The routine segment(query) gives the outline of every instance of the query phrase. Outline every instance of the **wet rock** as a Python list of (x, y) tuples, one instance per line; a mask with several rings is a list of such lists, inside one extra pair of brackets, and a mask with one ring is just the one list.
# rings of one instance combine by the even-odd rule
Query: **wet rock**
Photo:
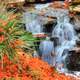
[(80, 16), (75, 16), (71, 18), (71, 22), (74, 26), (74, 27), (78, 34), (79, 32), (80, 34)]
[(66, 59), (66, 65), (69, 71), (80, 71), (80, 51), (78, 52), (76, 52), (76, 49), (74, 50), (69, 51), (69, 54)]

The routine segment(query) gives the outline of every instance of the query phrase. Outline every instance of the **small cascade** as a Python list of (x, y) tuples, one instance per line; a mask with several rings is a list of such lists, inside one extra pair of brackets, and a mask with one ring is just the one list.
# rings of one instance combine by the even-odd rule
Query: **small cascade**
[(42, 29), (43, 31), (42, 27), (43, 28), (41, 23), (40, 22), (39, 17), (38, 19), (38, 15), (30, 13), (26, 13), (25, 12), (24, 17), (26, 28), (26, 30), (32, 33), (33, 34), (37, 34), (42, 33)]
[(60, 18), (62, 17), (58, 17), (58, 23), (54, 29), (52, 33), (52, 37), (57, 37), (59, 42), (58, 43), (56, 47), (55, 46), (56, 60), (56, 64), (57, 70), (58, 70), (62, 72), (67, 72), (67, 69), (65, 65), (64, 67), (65, 63), (66, 65), (65, 60), (68, 55), (68, 51), (75, 47), (76, 43), (76, 39), (77, 39), (75, 31), (72, 24), (69, 23), (69, 17), (67, 16), (64, 17)]
[(30, 23), (26, 25), (26, 30), (28, 30), (28, 31), (33, 33), (34, 34), (38, 33), (42, 33), (42, 28), (40, 24), (37, 19), (35, 20)]
[(47, 62), (51, 65), (54, 66), (55, 64), (54, 51), (54, 43), (51, 41), (50, 40), (47, 36), (46, 40), (42, 41), (40, 44), (39, 48), (42, 60), (46, 61)]

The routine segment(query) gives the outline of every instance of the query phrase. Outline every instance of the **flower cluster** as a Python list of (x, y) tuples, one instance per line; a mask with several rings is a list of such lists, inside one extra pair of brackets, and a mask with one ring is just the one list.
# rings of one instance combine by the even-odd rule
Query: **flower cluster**
[(3, 79), (8, 80), (13, 80), (11, 79), (20, 80), (71, 80), (71, 79), (63, 74), (60, 74), (55, 71), (55, 69), (48, 65), (49, 64), (37, 58), (33, 58), (21, 51), (21, 53), (19, 50), (18, 55), (18, 62), (16, 56), (14, 61), (9, 60), (7, 56), (5, 55), (3, 58), (3, 70), (1, 67), (1, 63), (2, 63), (0, 60), (0, 80), (2, 79), (3, 80)]

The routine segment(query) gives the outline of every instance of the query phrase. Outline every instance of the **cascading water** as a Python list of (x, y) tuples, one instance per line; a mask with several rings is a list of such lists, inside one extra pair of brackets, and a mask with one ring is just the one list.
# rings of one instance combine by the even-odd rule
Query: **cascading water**
[(26, 30), (32, 33), (33, 34), (37, 34), (42, 33), (42, 28), (43, 28), (38, 17), (38, 15), (30, 13), (26, 13), (25, 12), (24, 17), (26, 28)]
[(58, 71), (64, 72), (68, 71), (66, 70), (68, 69), (63, 66), (67, 63), (64, 63), (66, 58), (68, 54), (68, 51), (72, 49), (76, 44), (76, 40), (77, 38), (72, 24), (69, 23), (69, 17), (67, 16), (63, 16), (65, 17), (60, 18), (62, 17), (58, 17), (58, 23), (56, 27), (54, 29), (52, 33), (52, 37), (56, 36), (57, 37), (59, 41), (57, 46), (55, 47), (56, 59), (56, 66)]
[(40, 24), (37, 19), (28, 24), (26, 24), (27, 27), (26, 28), (28, 31), (33, 33), (34, 34), (38, 33), (42, 33), (42, 29)]
[[(75, 31), (73, 25), (69, 23), (69, 17), (67, 13), (65, 12), (67, 11), (62, 10), (58, 9), (60, 10), (50, 9), (52, 10), (48, 9), (50, 10), (46, 13), (46, 15), (50, 15), (54, 17), (54, 16), (57, 17), (57, 25), (55, 27), (54, 29), (53, 27), (52, 36), (50, 36), (57, 39), (57, 45), (55, 45), (55, 41), (54, 40), (52, 41), (48, 40), (50, 39), (42, 41), (39, 46), (39, 54), (40, 54), (42, 59), (47, 62), (53, 66), (57, 65), (56, 66), (57, 70), (61, 72), (67, 72), (67, 69), (65, 65), (65, 63), (66, 65), (65, 60), (68, 55), (68, 51), (72, 49), (76, 44), (76, 39), (77, 39)], [(36, 16), (32, 14), (28, 13), (30, 14), (25, 14), (26, 28), (27, 31), (32, 32), (32, 34), (39, 33), (43, 33), (43, 28), (42, 26), (44, 21), (43, 20), (41, 24), (39, 17), (38, 19), (38, 16)], [(31, 20), (32, 21), (27, 21), (27, 20)], [(50, 12), (51, 10), (51, 14)]]
[(54, 51), (54, 43), (51, 41), (50, 40), (47, 36), (46, 40), (42, 41), (40, 44), (39, 49), (41, 56), (42, 60), (43, 60), (49, 63), (50, 65), (55, 66), (55, 62)]

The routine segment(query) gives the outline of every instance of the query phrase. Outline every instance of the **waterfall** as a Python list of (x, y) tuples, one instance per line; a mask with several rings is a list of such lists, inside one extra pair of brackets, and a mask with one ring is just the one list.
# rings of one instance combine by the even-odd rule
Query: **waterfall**
[(42, 60), (46, 61), (47, 62), (51, 65), (54, 66), (55, 64), (54, 51), (54, 43), (52, 41), (51, 42), (49, 38), (46, 38), (46, 40), (42, 41), (40, 44), (39, 48)]
[(28, 13), (28, 12), (24, 14), (24, 21), (26, 26), (26, 30), (32, 33), (33, 34), (43, 33), (42, 32), (43, 28), (41, 23), (40, 22), (38, 15), (30, 13)]
[[(43, 60), (49, 63), (50, 65), (55, 66), (58, 71), (63, 72), (67, 72), (67, 69), (65, 65), (66, 64), (65, 61), (66, 57), (68, 56), (69, 50), (73, 49), (76, 45), (76, 39), (77, 41), (76, 33), (74, 29), (74, 27), (69, 21), (68, 11), (62, 10), (58, 9), (60, 10), (51, 9), (53, 10), (48, 9), (50, 10), (46, 13), (50, 13), (49, 14), (54, 16), (54, 14), (57, 18), (57, 25), (53, 28), (52, 32), (52, 36), (50, 36), (48, 37), (57, 38), (54, 40), (57, 40), (56, 43), (57, 42), (55, 46), (55, 41), (53, 40), (52, 42), (49, 38), (46, 38), (46, 40), (41, 41), (39, 47), (39, 55), (41, 56), (42, 60)], [(39, 17), (37, 16), (39, 15), (35, 15), (33, 14), (32, 14), (29, 13), (25, 14), (24, 18), (26, 19), (25, 22), (26, 26), (26, 30), (32, 33), (33, 34), (43, 33), (43, 28), (42, 26), (44, 22), (44, 20), (41, 22), (40, 20), (43, 18)]]
[(33, 33), (34, 34), (38, 33), (42, 33), (42, 29), (40, 24), (39, 23), (37, 19), (28, 24), (26, 24), (26, 30)]
[(58, 41), (58, 45), (55, 47), (56, 59), (56, 64), (57, 70), (62, 71), (60, 72), (64, 72), (68, 69), (64, 68), (63, 68), (65, 64), (66, 63), (64, 63), (66, 58), (68, 54), (68, 51), (72, 49), (74, 46), (75, 48), (76, 43), (76, 39), (77, 39), (75, 31), (72, 24), (69, 23), (69, 17), (67, 16), (63, 16), (65, 17), (60, 18), (62, 17), (58, 17), (58, 23), (54, 29), (52, 33), (52, 37), (57, 37), (59, 42)]

